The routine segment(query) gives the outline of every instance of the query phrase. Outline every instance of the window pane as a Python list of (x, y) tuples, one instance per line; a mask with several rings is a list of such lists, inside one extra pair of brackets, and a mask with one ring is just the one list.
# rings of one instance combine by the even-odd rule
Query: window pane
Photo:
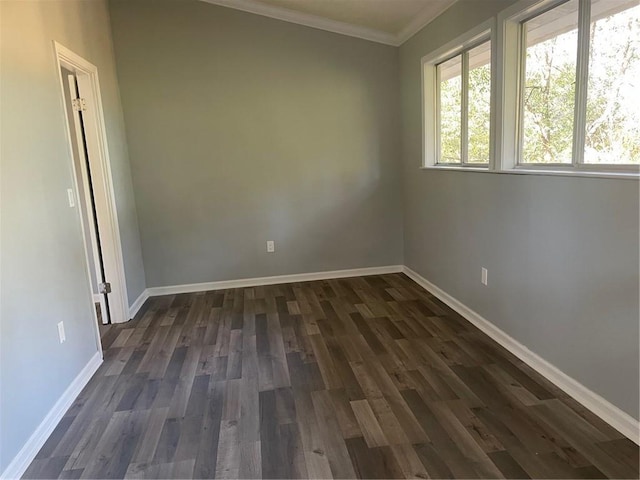
[(593, 2), (591, 12), (589, 74), (587, 103), (584, 163), (617, 164), (633, 163), (640, 165), (640, 8), (635, 1), (631, 2), (622, 0), (599, 0)]
[(523, 141), (521, 159), (521, 163), (572, 163), (572, 156), (577, 46), (578, 0), (572, 0), (523, 23), (526, 41), (526, 49), (522, 127)]
[(461, 63), (461, 56), (459, 55), (437, 66), (437, 70), (439, 81), (439, 104), (440, 106), (439, 117), (440, 150), (439, 163), (461, 163), (461, 104), (462, 100)]
[(468, 54), (469, 64), (468, 117), (468, 163), (488, 163), (489, 159), (490, 129), (490, 104), (491, 82), (491, 51), (490, 42), (486, 42), (470, 50)]

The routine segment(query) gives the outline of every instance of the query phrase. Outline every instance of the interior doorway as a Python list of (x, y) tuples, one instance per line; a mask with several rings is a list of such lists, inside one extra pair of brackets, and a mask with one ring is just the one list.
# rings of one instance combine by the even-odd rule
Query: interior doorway
[(75, 203), (80, 215), (86, 255), (87, 272), (92, 294), (92, 301), (96, 304), (95, 325), (99, 344), (98, 324), (121, 323), (129, 320), (129, 314), (123, 260), (106, 138), (106, 133), (102, 108), (97, 68), (89, 62), (54, 41), (70, 149), (72, 154), (75, 191), (69, 193), (70, 204)]

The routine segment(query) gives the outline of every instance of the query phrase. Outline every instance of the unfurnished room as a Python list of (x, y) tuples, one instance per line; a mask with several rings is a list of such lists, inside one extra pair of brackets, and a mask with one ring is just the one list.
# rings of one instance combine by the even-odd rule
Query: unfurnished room
[(0, 0), (0, 479), (167, 479), (640, 478), (640, 4), (639, 0)]

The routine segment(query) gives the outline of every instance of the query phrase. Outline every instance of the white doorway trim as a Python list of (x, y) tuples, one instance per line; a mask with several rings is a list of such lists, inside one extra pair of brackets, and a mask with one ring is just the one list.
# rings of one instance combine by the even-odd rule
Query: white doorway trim
[[(129, 320), (129, 311), (122, 249), (108, 149), (97, 67), (54, 40), (54, 47), (61, 95), (63, 106), (65, 101), (63, 79), (61, 67), (75, 73), (81, 94), (85, 101), (86, 109), (83, 113), (86, 141), (94, 193), (96, 214), (101, 243), (106, 280), (111, 283), (112, 290), (108, 297), (112, 323), (122, 323)], [(73, 139), (70, 131), (67, 110), (64, 107), (65, 123), (70, 154), (73, 158)], [(76, 171), (75, 161), (73, 167), (76, 193), (79, 189), (78, 181), (87, 173)], [(91, 275), (88, 263), (88, 259), (92, 252), (87, 251), (87, 271), (88, 281), (91, 282)], [(81, 210), (87, 207), (80, 202), (76, 202)], [(82, 226), (83, 236), (87, 234)]]

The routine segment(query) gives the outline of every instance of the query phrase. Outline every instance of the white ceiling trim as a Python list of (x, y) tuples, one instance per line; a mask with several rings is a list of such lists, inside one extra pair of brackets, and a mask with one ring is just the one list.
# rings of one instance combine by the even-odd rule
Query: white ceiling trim
[(378, 30), (329, 19), (322, 17), (285, 8), (263, 4), (254, 0), (201, 0), (209, 3), (231, 8), (276, 19), (336, 33), (359, 38), (375, 42), (394, 46), (398, 46), (397, 36), (389, 33)]
[(424, 8), (405, 28), (400, 31), (396, 37), (398, 46), (404, 43), (438, 16), (443, 13), (454, 4), (458, 0), (450, 0), (444, 4), (439, 4), (434, 8)]
[(331, 32), (350, 36), (397, 47), (406, 41), (457, 1), (453, 0), (446, 4), (435, 9), (427, 8), (420, 12), (418, 16), (397, 35), (379, 30), (356, 25), (349, 23), (328, 19), (324, 17), (266, 4), (253, 0), (201, 0), (205, 2), (281, 20)]

